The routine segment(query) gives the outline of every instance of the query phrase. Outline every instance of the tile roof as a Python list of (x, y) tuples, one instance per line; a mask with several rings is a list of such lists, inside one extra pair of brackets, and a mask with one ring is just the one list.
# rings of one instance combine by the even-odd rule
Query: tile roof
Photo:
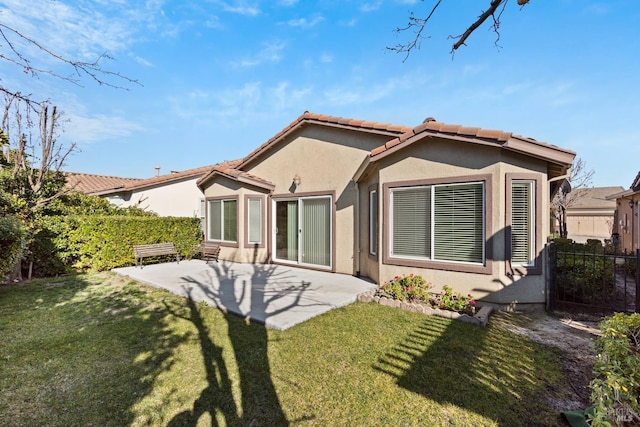
[(209, 170), (209, 172), (202, 176), (196, 183), (198, 186), (202, 186), (207, 181), (216, 175), (222, 175), (238, 181), (248, 183), (263, 188), (271, 190), (276, 187), (269, 181), (264, 179), (240, 170), (238, 167), (244, 161), (241, 159), (239, 160), (229, 161), (218, 164)]
[(615, 208), (616, 204), (615, 199), (611, 199), (610, 196), (617, 194), (625, 190), (622, 186), (617, 186), (613, 187), (604, 187), (582, 188), (577, 188), (572, 190), (568, 195), (574, 195), (575, 199), (567, 209), (569, 210), (574, 209), (603, 208)]
[(370, 155), (372, 158), (387, 152), (395, 147), (401, 148), (427, 135), (451, 139), (455, 139), (479, 143), (495, 144), (516, 151), (522, 151), (540, 156), (547, 155), (547, 160), (571, 163), (576, 154), (571, 151), (549, 144), (501, 130), (494, 130), (475, 127), (467, 127), (460, 125), (443, 123), (429, 117), (421, 124), (411, 129), (372, 151)]
[(209, 172), (215, 165), (208, 165), (206, 166), (166, 174), (125, 184), (124, 189), (128, 191), (140, 189), (162, 184), (166, 184), (171, 182), (194, 177), (201, 176)]
[(135, 178), (127, 178), (101, 175), (70, 172), (65, 172), (66, 180), (66, 187), (78, 191), (88, 194), (91, 194), (95, 192), (117, 188), (123, 188), (128, 183), (134, 183), (142, 180)]
[(361, 131), (370, 132), (378, 134), (387, 135), (391, 137), (408, 132), (413, 128), (406, 126), (347, 118), (318, 114), (306, 111), (291, 123), (244, 158), (240, 168), (267, 150), (292, 131), (308, 123), (312, 123)]

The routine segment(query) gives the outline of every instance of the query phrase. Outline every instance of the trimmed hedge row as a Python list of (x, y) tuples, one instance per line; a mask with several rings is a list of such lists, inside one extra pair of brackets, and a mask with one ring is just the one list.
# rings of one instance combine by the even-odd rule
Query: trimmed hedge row
[(196, 247), (202, 239), (200, 222), (199, 218), (136, 216), (72, 216), (43, 217), (40, 222), (34, 254), (34, 275), (44, 275), (59, 274), (70, 269), (84, 271), (102, 271), (135, 264), (133, 245), (169, 242), (173, 242), (182, 258), (190, 258), (194, 255)]
[(640, 425), (640, 314), (636, 313), (629, 315), (622, 313), (617, 313), (611, 317), (600, 323), (600, 328), (603, 335), (596, 340), (596, 348), (598, 352), (594, 366), (596, 377), (590, 384), (592, 391), (591, 398), (595, 405), (594, 415), (590, 424), (595, 426), (616, 425)]

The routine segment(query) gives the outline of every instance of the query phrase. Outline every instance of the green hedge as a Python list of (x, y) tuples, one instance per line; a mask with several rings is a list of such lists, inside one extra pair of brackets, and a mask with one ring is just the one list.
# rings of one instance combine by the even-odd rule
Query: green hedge
[(17, 260), (22, 256), (26, 243), (26, 231), (18, 219), (9, 216), (5, 217), (0, 217), (0, 255), (0, 281), (1, 283), (5, 276), (11, 272)]
[(627, 315), (622, 313), (617, 313), (600, 324), (602, 335), (596, 340), (596, 348), (598, 352), (594, 366), (596, 377), (590, 384), (592, 391), (591, 397), (595, 407), (592, 425), (596, 426), (617, 425), (640, 425), (640, 314)]
[(201, 227), (199, 218), (136, 216), (71, 216), (47, 216), (41, 219), (38, 234), (39, 238), (33, 254), (34, 262), (34, 274), (41, 275), (59, 274), (63, 270), (102, 271), (135, 264), (132, 245), (168, 242), (173, 242), (182, 258), (191, 258), (194, 254), (195, 248), (201, 240)]

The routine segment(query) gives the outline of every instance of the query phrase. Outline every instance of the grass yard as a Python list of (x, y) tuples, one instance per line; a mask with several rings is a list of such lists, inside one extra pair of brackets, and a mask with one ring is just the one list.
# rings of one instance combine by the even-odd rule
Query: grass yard
[(267, 330), (262, 326), (109, 273), (37, 281), (33, 283), (0, 287), (0, 426), (197, 426), (214, 425), (247, 426), (305, 425), (332, 426), (394, 425), (491, 426), (548, 425), (559, 423), (559, 414), (549, 407), (546, 398), (566, 393), (557, 353), (496, 326), (485, 328), (371, 304), (359, 303), (333, 311), (285, 331)]

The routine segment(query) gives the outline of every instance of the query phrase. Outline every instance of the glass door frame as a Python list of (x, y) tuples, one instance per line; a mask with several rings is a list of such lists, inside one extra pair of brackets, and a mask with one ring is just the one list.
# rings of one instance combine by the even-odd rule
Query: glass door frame
[[(272, 225), (271, 248), (273, 261), (279, 263), (324, 270), (333, 271), (334, 257), (334, 243), (335, 215), (334, 196), (330, 194), (317, 194), (315, 195), (285, 196), (272, 198), (271, 217)], [(329, 203), (329, 234), (328, 238), (329, 252), (328, 257), (329, 261), (329, 265), (313, 264), (303, 262), (303, 255), (302, 251), (304, 235), (302, 231), (304, 226), (303, 223), (303, 211), (304, 201), (311, 199), (327, 199)], [(297, 204), (297, 259), (293, 260), (278, 258), (277, 244), (278, 240), (277, 226), (278, 222), (277, 209), (278, 202), (289, 202), (294, 200)]]

